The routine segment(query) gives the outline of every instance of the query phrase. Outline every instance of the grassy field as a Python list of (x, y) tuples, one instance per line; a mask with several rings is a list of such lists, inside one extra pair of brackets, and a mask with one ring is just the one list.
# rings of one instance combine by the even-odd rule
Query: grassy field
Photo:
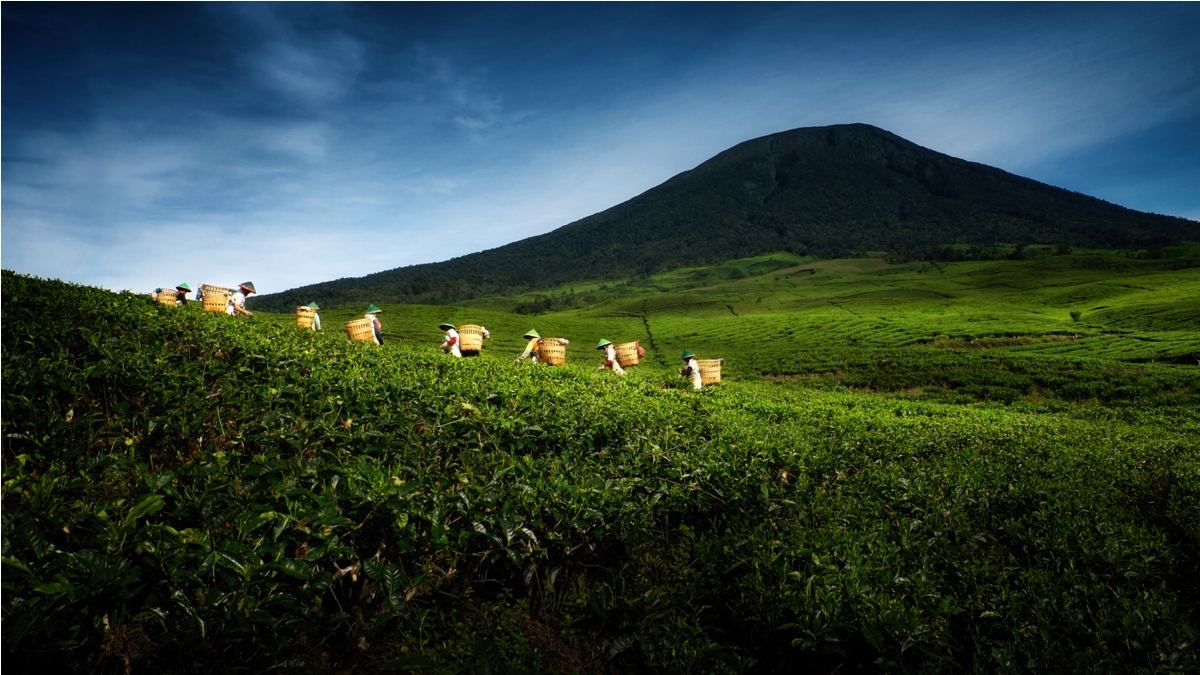
[[(1110, 252), (1083, 252), (1034, 260), (891, 265), (875, 259), (815, 261), (781, 254), (574, 290), (573, 308), (527, 316), (510, 311), (536, 296), (454, 307), (384, 306), (385, 347), (352, 343), (338, 329), (358, 311), (323, 311), (324, 334), (297, 330), (288, 316), (260, 314), (250, 321), (155, 305), (147, 298), (3, 274), (4, 658), (74, 672), (776, 673), (797, 672), (1193, 672), (1200, 667), (1200, 365), (1200, 252), (1182, 247), (1151, 261)], [(494, 333), (481, 358), (455, 360), (437, 351), (443, 319), (486, 324)], [(573, 339), (564, 369), (512, 364), (529, 327)], [(598, 338), (643, 341), (650, 358), (624, 378), (595, 371)], [(693, 393), (675, 372), (684, 347), (728, 360), (723, 384)]]
[[(802, 360), (813, 352), (907, 348), (1006, 348), (1015, 352), (1083, 356), (1133, 362), (1166, 362), (1196, 365), (1200, 357), (1200, 246), (1167, 249), (1165, 258), (1147, 261), (1112, 252), (1083, 252), (1025, 261), (887, 264), (881, 259), (814, 261), (782, 253), (731, 262), (712, 268), (683, 269), (618, 285), (594, 284), (560, 288), (546, 297), (577, 296), (580, 307), (530, 316), (512, 314), (512, 307), (535, 300), (535, 295), (474, 301), (463, 306), (384, 305), (385, 333), (393, 339), (412, 344), (439, 341), (438, 323), (445, 319), (487, 324), (496, 336), (488, 351), (518, 349), (522, 332), (531, 326), (546, 327), (541, 332), (594, 342), (603, 336), (615, 340), (640, 339), (653, 349), (650, 359), (666, 364), (684, 347), (747, 357), (730, 360), (742, 375), (809, 373)], [(323, 313), (326, 323), (333, 328), (361, 315), (355, 309)], [(288, 324), (292, 318), (271, 314), (271, 319)]]

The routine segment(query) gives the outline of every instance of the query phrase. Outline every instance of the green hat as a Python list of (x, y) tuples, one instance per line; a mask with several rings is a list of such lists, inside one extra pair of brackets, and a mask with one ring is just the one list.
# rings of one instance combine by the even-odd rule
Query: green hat
[(248, 281), (238, 285), (239, 287), (248, 291), (252, 293), (256, 293), (256, 289), (253, 282)]
[(540, 335), (535, 329), (531, 329), (522, 336), (525, 338), (535, 338), (540, 339)]
[(447, 320), (438, 325), (439, 329), (454, 329), (455, 325), (451, 321)]
[(681, 355), (681, 359), (687, 360), (695, 356), (690, 350), (683, 350)]
[(605, 339), (601, 339), (597, 345), (596, 349), (601, 349), (606, 346), (613, 343), (609, 340)]
[(370, 314), (373, 313), (379, 313), (383, 311), (372, 303), (367, 309), (366, 313)]
[(177, 284), (176, 289), (182, 289), (189, 292), (192, 290), (188, 284), (186, 283), (182, 283), (178, 285)]
[(310, 302), (307, 306), (307, 307), (315, 310), (320, 309), (316, 302)]

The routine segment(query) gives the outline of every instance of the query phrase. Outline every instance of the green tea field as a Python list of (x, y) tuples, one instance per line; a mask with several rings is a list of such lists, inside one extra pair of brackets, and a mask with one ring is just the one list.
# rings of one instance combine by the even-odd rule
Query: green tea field
[[(889, 264), (882, 259), (822, 260), (777, 254), (640, 278), (448, 306), (383, 305), (384, 346), (350, 342), (340, 327), (366, 308), (325, 310), (321, 333), (297, 329), (291, 316), (259, 312), (252, 320), (158, 305), (149, 298), (3, 273), (3, 644), (5, 663), (84, 673), (776, 673), (921, 672), (925, 673), (1196, 672), (1200, 665), (1200, 246), (1167, 249), (1153, 258), (1099, 250), (1012, 260)], [(487, 325), (492, 334), (479, 358), (455, 359), (437, 349), (444, 320)], [(565, 368), (514, 362), (528, 328), (571, 339)], [(694, 392), (677, 373), (684, 348), (726, 360), (723, 383)], [(598, 339), (642, 342), (648, 358), (624, 377), (598, 371)]]

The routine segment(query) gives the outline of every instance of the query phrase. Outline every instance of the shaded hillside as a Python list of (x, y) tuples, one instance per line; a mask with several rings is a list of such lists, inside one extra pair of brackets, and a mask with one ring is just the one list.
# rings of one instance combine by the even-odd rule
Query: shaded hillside
[(793, 130), (744, 142), (626, 202), (546, 234), (443, 262), (413, 266), (318, 284), (255, 299), (257, 308), (280, 310), (315, 300), (327, 306), (366, 302), (447, 303), (481, 296), (513, 293), (585, 279), (625, 277), (683, 265), (703, 265), (780, 250), (832, 258), (871, 251), (918, 257), (943, 244), (1063, 244), (1092, 248), (1154, 247), (1200, 237), (1200, 222), (1133, 211), (1103, 201), (928, 150), (875, 127), (857, 124)]

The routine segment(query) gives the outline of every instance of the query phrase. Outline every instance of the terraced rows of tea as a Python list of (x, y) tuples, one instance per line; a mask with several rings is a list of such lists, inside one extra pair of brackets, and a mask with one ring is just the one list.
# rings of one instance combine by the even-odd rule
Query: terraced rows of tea
[[(1079, 252), (1034, 260), (890, 265), (878, 260), (816, 261), (779, 254), (616, 283), (607, 281), (451, 307), (384, 306), (385, 345), (351, 343), (339, 327), (363, 308), (324, 310), (322, 334), (297, 329), (289, 316), (259, 314), (250, 320), (3, 272), (3, 640), (6, 660), (59, 672), (560, 673), (1007, 672), (1189, 672), (1200, 668), (1200, 318), (1198, 250), (1192, 246), (1146, 260), (1110, 252)], [(437, 350), (444, 319), (486, 324), (493, 333), (480, 358), (455, 359)], [(513, 363), (530, 328), (571, 339), (565, 368)], [(642, 341), (649, 358), (624, 377), (596, 370), (598, 338)], [(722, 384), (693, 392), (676, 373), (680, 349), (727, 358)]]

